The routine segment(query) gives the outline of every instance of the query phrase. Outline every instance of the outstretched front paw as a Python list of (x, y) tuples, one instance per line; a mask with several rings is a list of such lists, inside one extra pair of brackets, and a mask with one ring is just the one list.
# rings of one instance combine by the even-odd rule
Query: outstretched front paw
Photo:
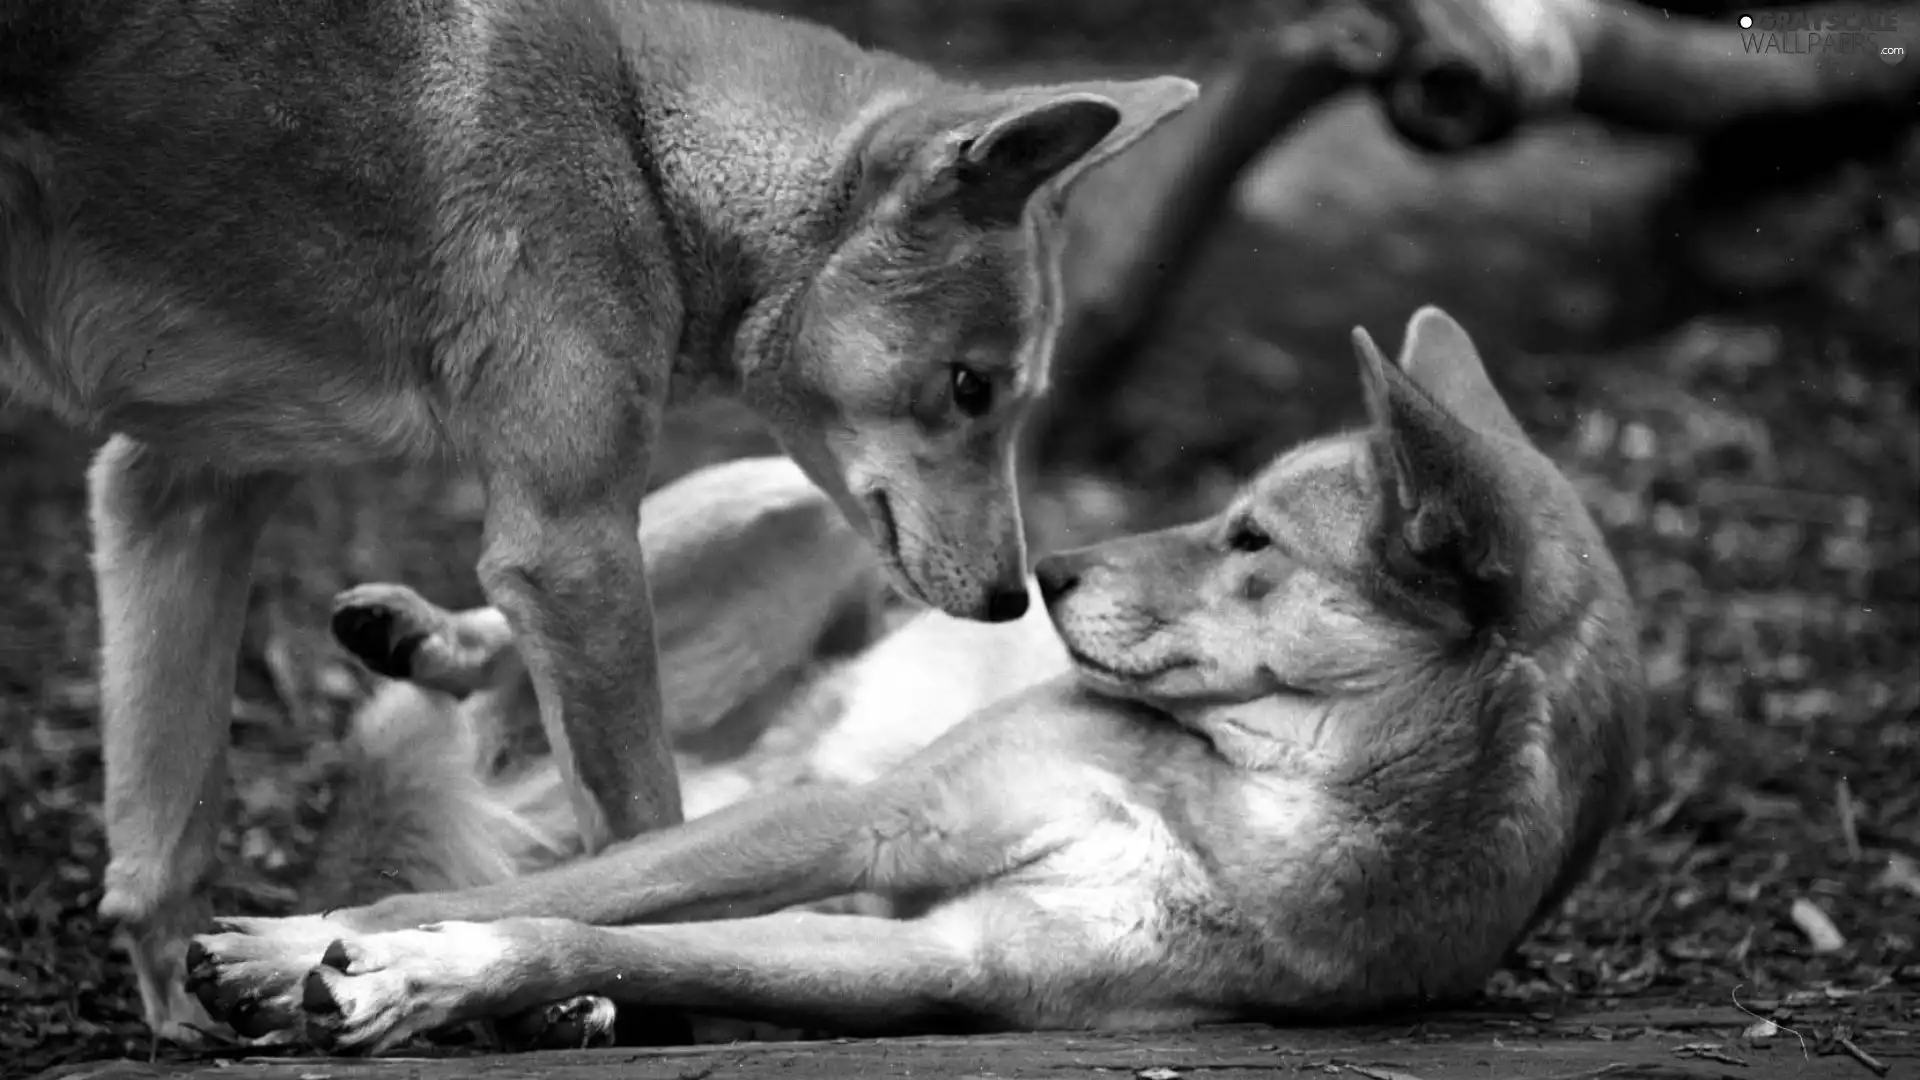
[[(310, 1041), (324, 1048), (378, 1053), (420, 1034), (457, 1022), (492, 1017), (528, 1003), (551, 999), (531, 979), (551, 968), (535, 920), (510, 919), (492, 923), (444, 922), (413, 929), (344, 939), (328, 947), (321, 962), (306, 973), (301, 997)], [(592, 1028), (611, 1024), (611, 1010), (588, 1009), (579, 1019)], [(602, 1032), (590, 1029), (581, 1038), (597, 1038)]]
[(302, 1022), (301, 995), (306, 972), (321, 959), (331, 945), (351, 932), (344, 926), (319, 915), (284, 918), (231, 918), (218, 920), (218, 932), (196, 935), (188, 944), (186, 986), (214, 1018), (224, 1022), (245, 1037), (258, 1038), (277, 1031), (298, 1030)]

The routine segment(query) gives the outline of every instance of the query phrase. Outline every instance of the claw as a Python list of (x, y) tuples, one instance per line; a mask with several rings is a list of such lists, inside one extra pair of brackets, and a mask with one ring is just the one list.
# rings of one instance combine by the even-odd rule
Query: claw
[(256, 1003), (250, 1000), (243, 1000), (236, 1003), (224, 1012), (223, 1020), (237, 1033), (245, 1038), (254, 1039), (263, 1037), (274, 1031), (275, 1027), (263, 1018)]
[(189, 988), (194, 980), (196, 971), (203, 971), (209, 963), (209, 957), (207, 951), (199, 941), (194, 939), (189, 939), (185, 954), (185, 963)]
[(339, 1013), (341, 1009), (332, 992), (323, 969), (315, 968), (306, 975), (303, 985), (302, 998), (303, 1008), (310, 1013), (326, 1015)]
[(342, 940), (335, 940), (329, 944), (321, 959), (321, 964), (338, 971), (347, 972), (351, 963), (351, 959)]

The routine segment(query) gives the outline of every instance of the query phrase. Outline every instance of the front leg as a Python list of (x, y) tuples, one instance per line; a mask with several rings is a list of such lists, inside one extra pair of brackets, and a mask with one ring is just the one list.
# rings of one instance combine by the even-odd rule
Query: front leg
[(588, 851), (683, 820), (679, 788), (664, 720), (653, 619), (642, 549), (634, 528), (645, 474), (644, 455), (630, 476), (608, 478), (606, 483), (558, 485), (550, 475), (494, 475), (490, 487), (481, 580), (491, 602), (505, 614), (539, 702), (541, 722), (571, 794), (582, 838)]
[[(1105, 790), (1112, 779), (1084, 756), (1101, 732), (1066, 722), (1043, 700), (1030, 711), (1010, 702), (997, 715), (963, 723), (893, 775), (856, 788), (806, 787), (742, 802), (674, 828), (641, 836), (593, 857), (478, 889), (398, 896), (332, 915), (344, 950), (360, 938), (441, 921), (485, 922), (550, 916), (602, 925), (706, 918), (738, 921), (785, 907), (855, 893), (874, 893), (916, 902), (954, 895), (1008, 874), (1088, 835), (1123, 827)], [(262, 920), (196, 939), (191, 961), (201, 999), (218, 1015), (236, 1001), (286, 1001), (297, 993), (284, 973), (320, 963), (324, 950), (290, 920)]]
[(950, 731), (893, 774), (854, 788), (808, 784), (743, 801), (678, 826), (618, 844), (600, 855), (468, 890), (400, 895), (338, 913), (337, 919), (361, 932), (401, 929), (438, 921), (552, 916), (599, 925), (742, 918), (858, 892), (913, 899), (947, 894), (992, 879), (1073, 839), (1076, 829), (1104, 821), (1101, 801), (1088, 798), (1090, 767), (1077, 753), (1074, 728), (1009, 703), (999, 715), (977, 718)]
[[(988, 888), (913, 920), (786, 912), (743, 920), (610, 928), (552, 919), (513, 919), (490, 923), (451, 923), (364, 937), (334, 950), (305, 976), (301, 997), (308, 1035), (318, 1046), (376, 1052), (448, 1023), (493, 1018), (545, 1001), (603, 999), (644, 1010), (680, 1010), (849, 1035), (892, 1035), (940, 1030), (1068, 1029), (1116, 1025), (1149, 1028), (1231, 1019), (1233, 1010), (1180, 984), (1142, 975), (1158, 962), (1149, 932), (1118, 948), (1110, 930), (1055, 913), (1014, 887)], [(1144, 916), (1154, 898), (1140, 896)]]
[(877, 1033), (911, 1029), (937, 1017), (981, 1017), (995, 1011), (985, 987), (997, 981), (980, 968), (966, 938), (935, 922), (782, 912), (753, 919), (656, 927), (600, 928), (558, 919), (522, 918), (487, 923), (451, 922), (361, 937), (330, 949), (325, 961), (307, 972), (301, 993), (307, 1036), (322, 1049), (379, 1053), (439, 1027), (519, 1013), (545, 1002), (596, 996), (638, 1007), (683, 1010), (845, 1032)]
[(203, 1017), (184, 991), (182, 959), (187, 936), (206, 919), (202, 883), (213, 867), (221, 808), (227, 796), (226, 756), (237, 644), (245, 613), (255, 545), (266, 521), (291, 483), (285, 476), (229, 476), (172, 459), (122, 434), (102, 446), (89, 473), (94, 564), (101, 629), (101, 724), (105, 773), (104, 812), (109, 852), (101, 915), (120, 924), (120, 940), (130, 953), (148, 1023), (162, 1037), (191, 1040)]

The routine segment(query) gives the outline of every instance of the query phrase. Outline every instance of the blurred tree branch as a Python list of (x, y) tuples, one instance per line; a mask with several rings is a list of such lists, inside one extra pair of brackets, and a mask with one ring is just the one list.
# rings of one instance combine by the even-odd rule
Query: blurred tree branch
[[(1564, 35), (1578, 60), (1566, 85), (1543, 89), (1542, 99), (1623, 126), (1658, 133), (1704, 133), (1743, 120), (1827, 112), (1843, 106), (1899, 104), (1915, 115), (1920, 91), (1920, 64), (1887, 63), (1878, 56), (1877, 45), (1920, 44), (1920, 2), (1798, 4), (1788, 9), (1812, 28), (1828, 27), (1829, 46), (1816, 53), (1757, 50), (1748, 42), (1768, 36), (1759, 25), (1743, 33), (1731, 17), (1711, 20), (1668, 17), (1656, 8), (1613, 0), (1463, 0), (1468, 4), (1537, 6), (1551, 33)], [(1863, 15), (1882, 16), (1899, 30), (1869, 35), (1847, 33)]]
[(1172, 283), (1182, 278), (1215, 225), (1239, 175), (1265, 148), (1327, 100), (1350, 88), (1361, 74), (1371, 75), (1392, 46), (1392, 27), (1356, 6), (1347, 6), (1318, 21), (1283, 29), (1274, 42), (1251, 50), (1204, 93), (1194, 107), (1189, 153), (1177, 165), (1149, 179), (1158, 189), (1121, 271), (1103, 282), (1097, 298), (1071, 309), (1060, 334), (1054, 362), (1061, 371), (1087, 372), (1116, 361), (1126, 368), (1142, 343), (1137, 339), (1156, 323)]
[[(1263, 150), (1327, 100), (1352, 87), (1370, 86), (1401, 137), (1430, 151), (1460, 151), (1497, 142), (1524, 121), (1573, 111), (1638, 131), (1705, 138), (1779, 121), (1861, 119), (1861, 139), (1886, 141), (1867, 128), (1908, 127), (1920, 113), (1920, 63), (1887, 63), (1856, 38), (1852, 52), (1830, 49), (1818, 54), (1754, 50), (1730, 16), (1715, 20), (1669, 17), (1663, 10), (1623, 0), (1333, 0), (1311, 17), (1275, 31), (1245, 51), (1202, 96), (1188, 134), (1191, 153), (1182, 165), (1152, 180), (1158, 189), (1127, 253), (1068, 316), (1057, 345), (1053, 402), (1096, 413), (1109, 408), (1142, 361), (1143, 348), (1170, 298), (1228, 208), (1239, 175)], [(1821, 3), (1791, 8), (1815, 28), (1865, 12), (1886, 15), (1909, 36), (1920, 40), (1920, 0), (1891, 3)], [(1062, 441), (1050, 407), (1037, 422), (1040, 458), (1049, 458)], [(1837, 129), (1815, 147), (1795, 144), (1818, 155), (1844, 155), (1849, 144)]]

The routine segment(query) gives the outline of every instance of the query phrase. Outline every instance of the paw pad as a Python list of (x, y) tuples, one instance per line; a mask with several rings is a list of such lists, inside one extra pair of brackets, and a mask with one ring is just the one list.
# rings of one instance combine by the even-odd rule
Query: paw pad
[(423, 633), (411, 633), (395, 638), (401, 620), (391, 608), (375, 605), (344, 607), (333, 614), (330, 625), (332, 634), (342, 647), (355, 655), (372, 671), (387, 678), (404, 679), (410, 678), (413, 658), (428, 636)]

